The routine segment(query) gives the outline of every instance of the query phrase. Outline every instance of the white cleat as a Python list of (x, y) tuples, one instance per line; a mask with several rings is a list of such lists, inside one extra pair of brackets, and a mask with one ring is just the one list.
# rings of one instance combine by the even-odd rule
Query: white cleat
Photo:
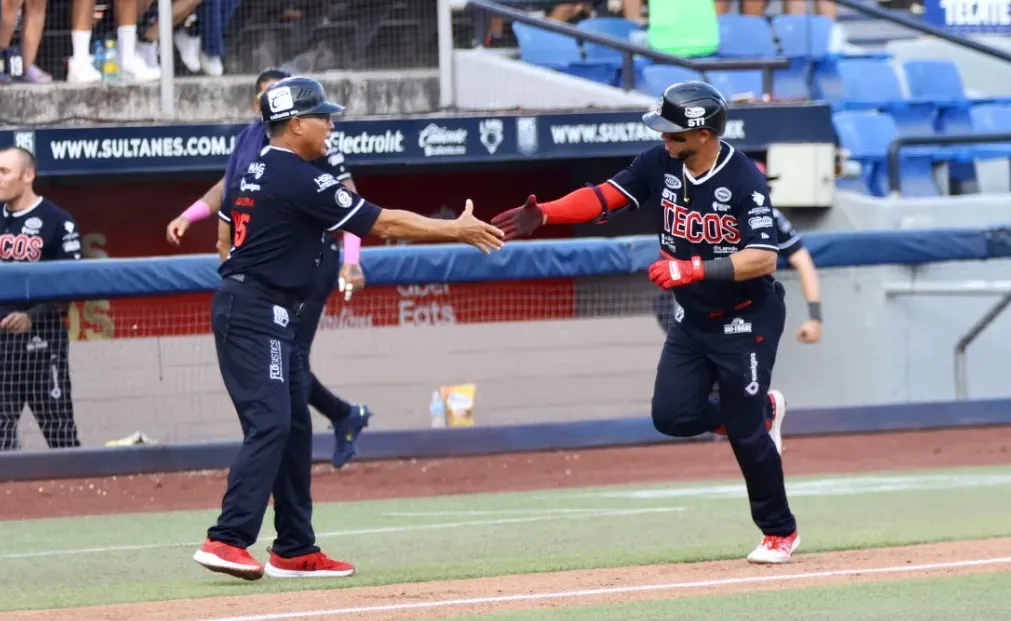
[(769, 390), (768, 396), (772, 405), (772, 416), (769, 434), (772, 439), (779, 454), (782, 455), (783, 450), (782, 443), (782, 427), (787, 410), (786, 400), (782, 392), (775, 390)]
[(791, 535), (783, 537), (771, 535), (764, 536), (760, 544), (747, 558), (748, 562), (756, 564), (782, 564), (790, 561), (793, 553), (799, 546), (801, 541), (798, 532), (794, 531)]

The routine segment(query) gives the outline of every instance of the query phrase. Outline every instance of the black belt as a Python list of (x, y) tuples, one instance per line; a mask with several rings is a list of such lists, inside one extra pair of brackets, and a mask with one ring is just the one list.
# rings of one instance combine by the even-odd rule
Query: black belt
[(273, 303), (284, 307), (296, 314), (300, 311), (305, 300), (302, 296), (296, 295), (277, 288), (267, 284), (256, 278), (245, 274), (232, 274), (225, 277), (225, 285), (228, 285), (227, 281), (232, 281), (240, 284), (249, 289), (256, 291)]

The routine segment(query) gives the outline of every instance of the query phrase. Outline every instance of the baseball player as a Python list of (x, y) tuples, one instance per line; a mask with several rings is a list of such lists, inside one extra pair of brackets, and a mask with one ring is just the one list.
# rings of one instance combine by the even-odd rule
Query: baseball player
[[(66, 303), (0, 304), (0, 450), (13, 450), (19, 448), (18, 425), (24, 405), (29, 406), (50, 449), (80, 447), (74, 416), (68, 358), (69, 340), (64, 320), (68, 307)], [(3, 206), (0, 224), (0, 262), (33, 262), (55, 260), (77, 260), (81, 258), (80, 236), (75, 221), (66, 211), (34, 192), (33, 185), (36, 175), (35, 159), (31, 152), (20, 148), (0, 150), (0, 202)]]
[[(793, 225), (785, 215), (773, 206), (772, 213), (778, 232), (779, 253), (785, 256), (789, 265), (797, 271), (803, 296), (807, 302), (808, 319), (803, 322), (796, 333), (797, 341), (806, 344), (814, 344), (820, 342), (822, 330), (822, 321), (820, 297), (820, 283), (813, 259)], [(665, 332), (669, 331), (674, 321), (675, 305), (668, 294), (661, 292), (654, 300), (654, 310), (658, 323)], [(759, 171), (765, 174), (765, 167), (756, 161)], [(771, 182), (779, 177), (767, 177), (767, 181)]]
[[(329, 231), (347, 230), (361, 237), (370, 233), (386, 238), (464, 242), (489, 253), (502, 247), (502, 231), (473, 217), (473, 204), (468, 200), (462, 215), (454, 220), (431, 219), (406, 211), (382, 209), (353, 193), (334, 177), (310, 164), (326, 154), (333, 125), (331, 116), (344, 109), (328, 100), (320, 82), (295, 76), (276, 82), (260, 98), (262, 119), (267, 123), (270, 142), (241, 174), (238, 192), (228, 192), (219, 214), (220, 284), (212, 302), (211, 315), (220, 371), (241, 423), (245, 439), (230, 469), (221, 513), (193, 560), (210, 570), (253, 581), (266, 575), (281, 578), (350, 576), (356, 569), (350, 564), (329, 558), (316, 545), (311, 520), (311, 433), (305, 353), (297, 344), (296, 332), (306, 300), (312, 295)], [(273, 496), (276, 536), (264, 566), (246, 550), (257, 540), (270, 496)]]
[[(254, 111), (258, 117), (237, 136), (235, 149), (229, 158), (224, 176), (209, 191), (167, 226), (167, 240), (177, 246), (192, 223), (219, 212), (225, 192), (238, 191), (242, 173), (268, 143), (266, 127), (259, 117), (259, 96), (274, 83), (291, 75), (275, 67), (262, 71), (255, 83)], [(354, 291), (365, 287), (365, 278), (359, 264), (360, 238), (349, 232), (344, 232), (344, 261), (342, 266), (336, 242), (325, 245), (321, 268), (317, 273), (320, 279), (302, 312), (298, 336), (299, 346), (309, 352), (328, 298), (336, 282), (348, 301)], [(335, 434), (335, 447), (331, 462), (339, 469), (356, 455), (356, 441), (363, 428), (367, 426), (372, 413), (366, 405), (348, 403), (334, 394), (323, 385), (307, 366), (310, 384), (309, 404), (331, 421)], [(331, 142), (325, 155), (312, 163), (322, 171), (329, 173), (351, 191), (357, 191), (338, 145)]]
[[(780, 430), (786, 407), (782, 394), (768, 389), (785, 318), (784, 289), (773, 277), (777, 264), (778, 240), (766, 184), (749, 158), (721, 140), (728, 114), (726, 101), (718, 91), (704, 82), (684, 82), (667, 87), (656, 109), (643, 115), (645, 125), (662, 134), (663, 143), (647, 150), (605, 183), (573, 192), (558, 200), (540, 204), (532, 194), (523, 206), (501, 213), (491, 221), (505, 232), (506, 240), (533, 232), (543, 224), (587, 222), (612, 216), (617, 210), (647, 208), (653, 212), (664, 257), (649, 266), (649, 277), (658, 287), (673, 291), (679, 307), (660, 356), (652, 402), (652, 418), (657, 431), (675, 437), (695, 436), (724, 426), (747, 487), (753, 520), (765, 536), (747, 559), (756, 563), (787, 563), (799, 543), (795, 519), (788, 505), (779, 448)], [(712, 386), (719, 381), (720, 406), (707, 401)]]

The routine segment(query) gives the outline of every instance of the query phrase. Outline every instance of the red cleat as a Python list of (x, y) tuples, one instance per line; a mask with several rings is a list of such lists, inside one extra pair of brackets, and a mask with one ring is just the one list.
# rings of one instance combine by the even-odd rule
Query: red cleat
[(322, 552), (317, 552), (290, 558), (280, 557), (268, 548), (270, 558), (265, 567), (265, 573), (269, 576), (276, 578), (333, 577), (345, 577), (352, 576), (355, 572), (355, 567), (348, 563), (332, 559)]
[(207, 539), (203, 545), (193, 556), (194, 561), (212, 571), (227, 574), (239, 578), (252, 581), (262, 578), (264, 574), (264, 566), (251, 556), (246, 549), (240, 548), (221, 542)]

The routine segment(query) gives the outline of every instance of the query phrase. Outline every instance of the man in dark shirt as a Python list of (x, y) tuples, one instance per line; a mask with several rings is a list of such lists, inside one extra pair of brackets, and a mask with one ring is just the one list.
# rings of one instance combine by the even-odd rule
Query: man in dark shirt
[[(249, 580), (259, 579), (266, 573), (273, 577), (349, 576), (355, 572), (353, 565), (329, 558), (317, 548), (311, 522), (312, 504), (310, 492), (312, 439), (305, 368), (306, 351), (298, 346), (296, 334), (301, 312), (318, 281), (318, 271), (328, 232), (347, 230), (361, 237), (370, 233), (399, 239), (466, 242), (488, 253), (501, 247), (502, 231), (473, 217), (473, 204), (468, 200), (462, 215), (454, 221), (431, 219), (406, 211), (382, 209), (347, 189), (333, 175), (316, 169), (310, 162), (324, 156), (333, 126), (331, 116), (344, 108), (327, 100), (322, 84), (307, 78), (288, 78), (275, 83), (261, 96), (261, 115), (268, 128), (270, 143), (241, 175), (238, 192), (227, 193), (219, 217), (220, 286), (212, 301), (211, 316), (221, 374), (242, 426), (245, 439), (230, 469), (221, 514), (193, 559), (208, 569)], [(276, 537), (266, 567), (250, 555), (246, 548), (257, 540), (270, 496), (274, 499)]]
[[(228, 160), (224, 176), (197, 201), (168, 225), (166, 235), (170, 244), (177, 245), (192, 223), (219, 212), (226, 192), (239, 192), (242, 175), (268, 143), (267, 127), (259, 116), (259, 97), (268, 88), (279, 80), (290, 77), (286, 71), (269, 67), (261, 72), (255, 82), (253, 105), (257, 118), (244, 128), (236, 138), (235, 148)], [(360, 238), (346, 230), (343, 234), (344, 255), (342, 262), (336, 243), (325, 244), (319, 276), (320, 280), (302, 312), (298, 337), (299, 345), (309, 351), (328, 299), (336, 283), (348, 302), (353, 292), (365, 287), (365, 278), (358, 261)], [(373, 412), (365, 405), (348, 403), (326, 388), (307, 366), (310, 384), (309, 404), (331, 422), (335, 433), (335, 446), (331, 461), (337, 469), (349, 462), (356, 455), (356, 441), (363, 428), (367, 426)], [(331, 138), (326, 155), (311, 162), (323, 172), (329, 173), (352, 192), (357, 191), (338, 144)]]
[[(58, 303), (0, 304), (0, 450), (13, 450), (19, 447), (18, 424), (24, 405), (29, 405), (50, 448), (67, 448), (80, 446), (74, 418), (68, 357), (69, 341), (64, 321), (67, 305)], [(35, 194), (33, 187), (36, 172), (35, 159), (30, 152), (20, 148), (0, 150), (0, 217), (0, 263), (80, 259), (81, 245), (76, 223), (69, 214), (50, 201)]]
[[(747, 560), (756, 563), (787, 563), (799, 543), (795, 520), (787, 501), (780, 450), (781, 425), (787, 404), (781, 393), (769, 390), (776, 353), (785, 322), (784, 289), (772, 276), (777, 266), (778, 239), (766, 183), (749, 159), (719, 138), (724, 133), (728, 113), (726, 101), (718, 91), (705, 82), (683, 82), (667, 88), (656, 108), (643, 116), (644, 124), (661, 134), (664, 142), (643, 152), (605, 184), (578, 190), (559, 200), (541, 204), (531, 195), (525, 205), (500, 214), (491, 221), (506, 232), (506, 239), (529, 234), (545, 223), (576, 223), (609, 218), (618, 210), (646, 208), (654, 212), (662, 257), (648, 268), (651, 281), (665, 290), (673, 290), (679, 308), (660, 357), (652, 402), (652, 418), (657, 431), (674, 437), (690, 437), (724, 428), (747, 485), (753, 519), (765, 536)], [(720, 403), (714, 406), (708, 399), (713, 384), (719, 381)]]

